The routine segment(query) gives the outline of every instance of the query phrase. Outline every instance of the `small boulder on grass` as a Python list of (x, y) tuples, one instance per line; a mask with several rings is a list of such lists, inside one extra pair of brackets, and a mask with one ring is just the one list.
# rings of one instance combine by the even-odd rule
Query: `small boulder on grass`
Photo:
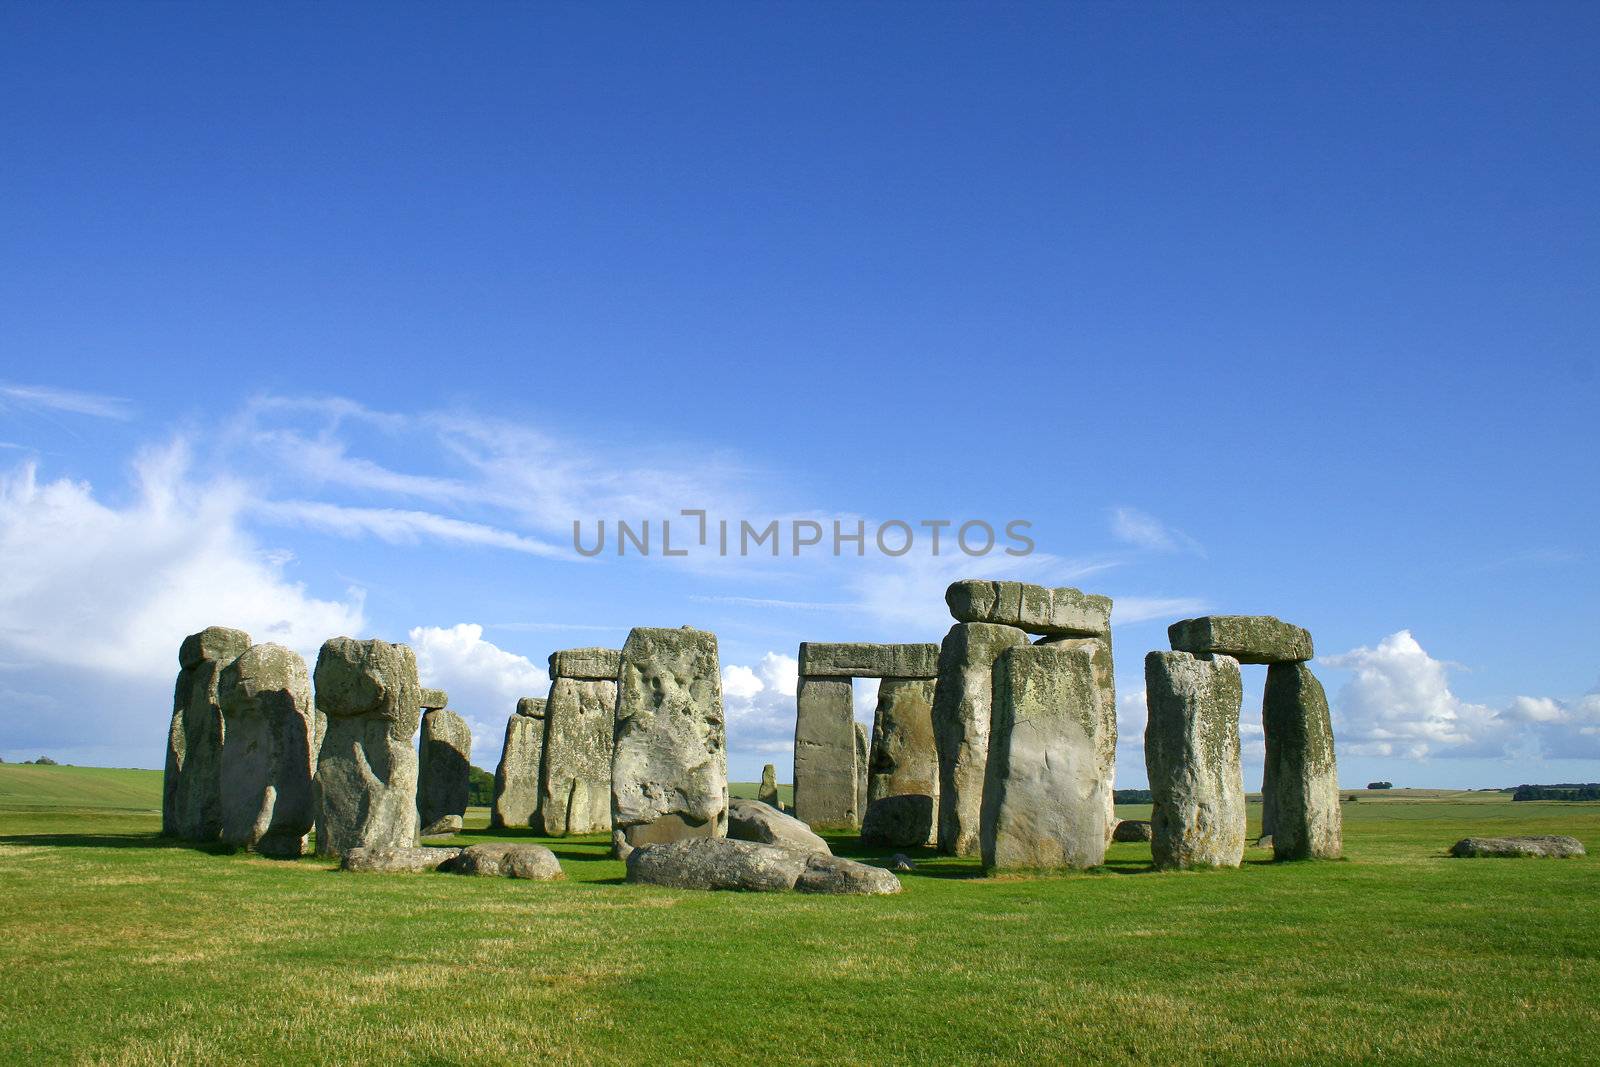
[(511, 843), (482, 843), (467, 847), (440, 869), (459, 874), (544, 881), (561, 880), (564, 876), (558, 860), (550, 849), (538, 845)]
[(1574, 837), (1562, 835), (1529, 835), (1504, 837), (1471, 837), (1460, 840), (1450, 850), (1451, 855), (1460, 858), (1519, 858), (1523, 857), (1548, 858), (1585, 857), (1586, 852), (1581, 842)]
[(1113, 833), (1113, 840), (1117, 842), (1151, 842), (1153, 835), (1151, 824), (1148, 820), (1122, 820), (1117, 823)]
[(358, 847), (347, 850), (343, 855), (340, 868), (349, 872), (414, 873), (439, 870), (442, 864), (454, 859), (462, 850), (457, 848), (418, 847), (410, 848), (377, 848)]

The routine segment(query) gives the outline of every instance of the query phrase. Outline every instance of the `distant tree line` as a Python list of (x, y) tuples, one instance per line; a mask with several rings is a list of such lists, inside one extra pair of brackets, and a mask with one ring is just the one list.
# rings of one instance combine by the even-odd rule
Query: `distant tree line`
[[(57, 761), (45, 756), (41, 756), (35, 760), (29, 761), (25, 760), (19, 765), (36, 765), (53, 766), (58, 765)], [(0, 763), (5, 763), (4, 759), (0, 757)]]
[(476, 806), (487, 807), (492, 805), (494, 789), (494, 774), (476, 766), (469, 766), (469, 806)]
[(1373, 782), (1369, 782), (1367, 786), (1367, 790), (1385, 790), (1393, 788), (1393, 783), (1388, 781), (1377, 781)]
[(1548, 785), (1537, 785), (1523, 784), (1516, 788), (1512, 798), (1515, 801), (1550, 800), (1573, 801), (1589, 801), (1600, 800), (1600, 783), (1578, 784), (1574, 782)]
[(1152, 793), (1147, 789), (1118, 789), (1113, 791), (1115, 804), (1146, 804), (1153, 803)]

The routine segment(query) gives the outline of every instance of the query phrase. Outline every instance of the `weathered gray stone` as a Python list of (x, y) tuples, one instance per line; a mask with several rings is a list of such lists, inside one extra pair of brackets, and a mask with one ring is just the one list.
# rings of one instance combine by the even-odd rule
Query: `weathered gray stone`
[(1226, 655), (1204, 660), (1185, 652), (1150, 652), (1145, 662), (1148, 717), (1145, 735), (1145, 760), (1154, 803), (1152, 819), (1152, 855), (1157, 868), (1236, 867), (1242, 862), (1246, 825), (1239, 733), (1242, 686), (1237, 662)]
[(915, 864), (909, 857), (902, 853), (897, 853), (891, 859), (888, 865), (888, 870), (899, 872), (905, 872), (915, 870)]
[(939, 646), (929, 643), (906, 644), (844, 643), (802, 642), (799, 653), (799, 675), (816, 677), (931, 678), (937, 675)]
[(869, 736), (865, 727), (860, 721), (854, 721), (854, 759), (856, 770), (855, 809), (855, 826), (858, 828), (867, 803), (868, 779), (868, 768), (870, 749)]
[(299, 655), (276, 644), (253, 645), (222, 670), (217, 690), (226, 734), (221, 759), (222, 841), (277, 858), (299, 857), (314, 822), (313, 792), (315, 716), (307, 667)]
[(1578, 838), (1562, 835), (1530, 835), (1503, 837), (1471, 837), (1460, 840), (1450, 850), (1451, 855), (1460, 858), (1569, 858), (1586, 856), (1586, 850)]
[(758, 801), (781, 811), (782, 807), (777, 785), (775, 767), (771, 764), (766, 764), (763, 768), (761, 781), (758, 792)]
[(1270, 616), (1225, 616), (1218, 615), (1182, 620), (1168, 627), (1169, 641), (1173, 650), (1192, 653), (1225, 655), (1245, 664), (1268, 664), (1306, 661), (1313, 658), (1313, 641), (1308, 631)]
[(445, 708), (430, 708), (422, 717), (417, 804), (422, 837), (459, 832), (462, 827), (470, 790), (470, 757), (472, 738), (471, 731), (462, 716)]
[(853, 828), (860, 824), (856, 803), (858, 779), (853, 711), (853, 687), (850, 678), (821, 678), (802, 675), (798, 680), (794, 759), (794, 815), (813, 828)]
[(1263, 721), (1266, 744), (1266, 762), (1273, 801), (1273, 823), (1262, 832), (1272, 835), (1275, 859), (1333, 859), (1342, 856), (1342, 822), (1334, 743), (1328, 704), (1323, 687), (1305, 663), (1282, 663), (1269, 666), (1263, 704)]
[(682, 889), (733, 890), (767, 892), (796, 890), (801, 892), (843, 894), (886, 894), (900, 891), (899, 881), (889, 871), (822, 854), (799, 852), (770, 845), (729, 839), (700, 838), (640, 845), (627, 856), (627, 882)]
[(686, 627), (680, 629), (634, 628), (623, 649), (618, 685), (616, 739), (612, 767), (612, 829), (615, 852), (624, 859), (635, 846), (698, 837), (721, 838), (726, 834), (727, 802), (726, 738), (716, 635)]
[(611, 770), (617, 688), (615, 680), (595, 680), (556, 676), (546, 706), (546, 724), (539, 817), (545, 833), (552, 836), (606, 832), (611, 829)]
[(1267, 759), (1264, 764), (1262, 786), (1262, 818), (1261, 837), (1271, 837), (1275, 829), (1277, 817), (1277, 788), (1275, 778), (1275, 768), (1273, 759)]
[(1098, 742), (1098, 774), (1105, 784), (1104, 794), (1106, 807), (1105, 819), (1106, 843), (1110, 843), (1118, 819), (1115, 809), (1114, 787), (1118, 731), (1116, 716), (1117, 703), (1111, 641), (1109, 636), (1092, 638), (1044, 637), (1034, 643), (1040, 646), (1087, 649), (1092, 655), (1094, 679), (1101, 692), (1099, 706), (1103, 717)]
[(550, 849), (539, 845), (501, 842), (473, 844), (439, 868), (444, 871), (458, 874), (545, 881), (562, 880), (564, 875), (556, 856)]
[(732, 839), (758, 842), (802, 852), (816, 852), (831, 854), (831, 850), (825, 841), (800, 820), (784, 814), (768, 804), (741, 798), (730, 798), (729, 803), (727, 836)]
[(250, 647), (250, 636), (242, 631), (221, 627), (211, 627), (185, 638), (179, 649), (180, 670), (175, 685), (173, 714), (169, 726), (163, 792), (163, 833), (189, 842), (206, 843), (218, 840), (222, 830), (221, 763), (224, 729), (217, 691), (222, 669)]
[(447, 708), (449, 703), (447, 691), (441, 689), (423, 687), (421, 691), (421, 708), (425, 711), (438, 710)]
[(1115, 828), (1113, 838), (1116, 842), (1150, 842), (1153, 836), (1151, 822), (1143, 820), (1120, 820)]
[(1109, 787), (1102, 773), (1102, 737), (1109, 716), (1114, 719), (1114, 702), (1108, 710), (1104, 682), (1097, 676), (1095, 660), (1105, 642), (1092, 640), (1073, 644), (1021, 645), (1006, 649), (994, 666), (994, 700), (981, 816), (980, 843), (984, 867), (989, 870), (1038, 870), (1100, 866), (1108, 840), (1105, 794)]
[(406, 645), (336, 636), (322, 645), (315, 670), (316, 709), (328, 718), (316, 776), (316, 847), (320, 855), (339, 855), (353, 848), (407, 848), (417, 845), (419, 830), (417, 799), (418, 755), (413, 742), (421, 716), (421, 696), (414, 653)]
[(461, 853), (463, 849), (452, 847), (408, 847), (402, 848), (380, 847), (357, 847), (348, 850), (342, 855), (341, 868), (346, 871), (388, 873), (415, 873), (438, 870)]
[(1069, 587), (1052, 588), (1020, 582), (968, 579), (955, 582), (946, 591), (946, 602), (954, 618), (960, 622), (997, 624), (1016, 627), (1029, 633), (1058, 636), (1108, 636), (1110, 631), (1111, 599)]
[(875, 846), (898, 847), (920, 847), (926, 845), (934, 835), (936, 809), (933, 797), (925, 794), (904, 793), (880, 798), (871, 802), (868, 806), (861, 830), (861, 838), (864, 843)]
[(868, 764), (868, 802), (899, 795), (912, 793), (937, 798), (939, 770), (938, 754), (934, 739), (932, 709), (935, 682), (929, 679), (885, 678), (879, 686)]
[(980, 622), (953, 625), (942, 645), (932, 715), (935, 740), (939, 756), (938, 845), (941, 852), (960, 856), (976, 854), (979, 848), (979, 830), (992, 706), (992, 676), (994, 663), (1007, 648), (1027, 643), (1027, 635), (1016, 627)]
[(599, 680), (616, 681), (621, 667), (621, 651), (614, 649), (590, 647), (555, 651), (549, 658), (549, 672), (552, 679), (559, 677), (582, 680)]
[(514, 713), (508, 720), (500, 761), (497, 766), (491, 814), (491, 827), (497, 829), (530, 827), (538, 811), (542, 762), (546, 735), (546, 698), (523, 697), (519, 699)]

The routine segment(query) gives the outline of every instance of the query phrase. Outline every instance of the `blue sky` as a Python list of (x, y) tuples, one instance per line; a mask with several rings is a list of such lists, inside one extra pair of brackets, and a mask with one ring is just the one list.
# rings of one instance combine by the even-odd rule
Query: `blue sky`
[[(537, 690), (551, 649), (621, 642), (630, 625), (700, 625), (720, 634), (735, 777), (786, 763), (799, 640), (938, 640), (949, 624), (941, 588), (969, 572), (1075, 585), (1114, 596), (1123, 738), (1118, 785), (1142, 785), (1140, 663), (1173, 619), (1201, 612), (1275, 613), (1313, 630), (1341, 741), (1341, 778), (1455, 786), (1600, 778), (1596, 432), (1600, 15), (1587, 5), (1120, 6), (820, 5), (342, 7), (8, 4), (0, 20), (0, 668), (0, 756), (159, 766), (178, 639), (206, 623), (235, 624), (309, 652), (335, 631), (410, 641), (475, 726), (477, 763), (492, 764), (514, 696)], [(1026, 558), (576, 559), (571, 520), (657, 519), (697, 506), (735, 518), (1030, 520), (1038, 552)]]

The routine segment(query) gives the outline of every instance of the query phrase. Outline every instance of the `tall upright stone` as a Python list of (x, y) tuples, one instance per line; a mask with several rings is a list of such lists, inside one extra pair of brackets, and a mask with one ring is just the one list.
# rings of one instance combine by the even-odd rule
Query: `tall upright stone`
[(1111, 637), (1109, 633), (1099, 637), (1043, 637), (1034, 643), (1039, 646), (1084, 650), (1090, 655), (1095, 683), (1100, 694), (1097, 704), (1102, 720), (1097, 736), (1099, 776), (1105, 782), (1106, 826), (1106, 843), (1110, 843), (1118, 821), (1115, 809), (1114, 787), (1118, 733), (1116, 714), (1117, 705)]
[(1274, 796), (1273, 846), (1275, 859), (1333, 859), (1342, 855), (1342, 821), (1334, 744), (1325, 690), (1303, 661), (1269, 665), (1263, 705), (1267, 765)]
[(853, 721), (854, 737), (854, 760), (856, 768), (855, 807), (855, 826), (859, 829), (867, 804), (868, 778), (868, 767), (870, 751), (869, 736), (865, 727), (860, 721)]
[(716, 635), (684, 626), (680, 629), (633, 628), (622, 651), (618, 683), (616, 738), (612, 767), (612, 826), (614, 850), (624, 859), (636, 846), (696, 837), (725, 837), (728, 801), (725, 726)]
[(620, 652), (610, 649), (593, 648), (559, 651), (550, 657), (551, 688), (546, 707), (545, 743), (538, 822), (549, 835), (598, 833), (611, 830), (611, 779)]
[(851, 678), (801, 675), (798, 682), (794, 758), (794, 815), (813, 828), (847, 828), (859, 825), (859, 811), (856, 804), (858, 777), (853, 706), (853, 684)]
[(939, 758), (938, 845), (941, 852), (961, 856), (979, 852), (980, 823), (992, 706), (992, 673), (995, 662), (1006, 649), (1027, 643), (1027, 633), (1016, 627), (995, 623), (973, 622), (954, 624), (941, 645), (932, 711), (934, 735)]
[(221, 789), (221, 756), (225, 729), (218, 699), (218, 687), (222, 670), (251, 646), (250, 636), (243, 631), (222, 627), (210, 627), (185, 638), (179, 649), (180, 670), (175, 685), (173, 714), (169, 726), (163, 789), (163, 834), (188, 841), (202, 843), (219, 840), (222, 828)]
[(422, 718), (417, 803), (421, 836), (435, 836), (460, 832), (470, 793), (470, 760), (472, 737), (470, 728), (459, 714), (446, 708), (426, 708)]
[(781, 804), (776, 779), (775, 766), (769, 763), (764, 765), (757, 798), (760, 802), (781, 810)]
[(307, 668), (301, 656), (277, 644), (252, 645), (222, 670), (217, 688), (226, 739), (221, 755), (221, 834), (223, 842), (277, 858), (299, 858), (314, 821), (313, 779), (315, 768), (316, 717)]
[(421, 693), (415, 657), (409, 646), (337, 636), (322, 644), (314, 674), (316, 708), (328, 718), (316, 776), (316, 832), (318, 855), (339, 855), (352, 848), (408, 848), (417, 845), (419, 828), (417, 804), (418, 755), (414, 744), (421, 713)]
[(1223, 655), (1201, 658), (1188, 652), (1149, 652), (1145, 662), (1148, 717), (1145, 735), (1145, 759), (1153, 799), (1152, 852), (1156, 866), (1164, 868), (1237, 867), (1243, 859), (1246, 825), (1239, 731), (1242, 690), (1238, 661)]
[(546, 698), (525, 697), (520, 699), (508, 721), (500, 760), (497, 766), (491, 815), (491, 827), (496, 829), (527, 828), (533, 825), (538, 809), (543, 753), (546, 736)]
[[(880, 683), (867, 765), (867, 803), (863, 811), (863, 824), (873, 804), (893, 797), (918, 796), (927, 798), (926, 806), (902, 810), (927, 813), (925, 832), (914, 844), (934, 844), (937, 839), (938, 757), (933, 735), (932, 706), (935, 683), (933, 679), (886, 678)], [(917, 836), (907, 827), (907, 838)]]
[(1102, 737), (1108, 722), (1114, 723), (1114, 709), (1095, 661), (1103, 656), (1103, 643), (1091, 640), (1072, 644), (1020, 645), (1006, 649), (994, 667), (994, 697), (981, 816), (981, 856), (987, 870), (1027, 870), (1093, 867), (1103, 863), (1107, 842), (1105, 795), (1111, 787), (1105, 776)]
[(1274, 761), (1269, 757), (1264, 764), (1262, 782), (1262, 816), (1261, 837), (1271, 837), (1274, 833), (1277, 820), (1277, 791)]

